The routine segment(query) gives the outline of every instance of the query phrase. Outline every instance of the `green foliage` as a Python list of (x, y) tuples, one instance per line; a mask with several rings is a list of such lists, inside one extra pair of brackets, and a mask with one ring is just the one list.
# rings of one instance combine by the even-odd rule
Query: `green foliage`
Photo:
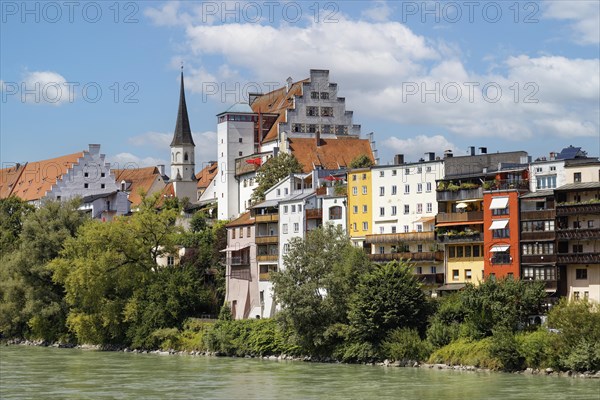
[(462, 338), (447, 345), (433, 352), (429, 359), (429, 363), (443, 363), (451, 365), (464, 365), (473, 366), (481, 368), (500, 369), (502, 365), (500, 361), (491, 355), (491, 344), (492, 338), (487, 338), (477, 341), (473, 341), (466, 338)]
[(494, 331), (491, 338), (490, 351), (490, 355), (500, 361), (502, 370), (511, 371), (519, 370), (522, 368), (524, 360), (519, 351), (518, 343), (513, 333), (506, 328), (501, 328)]
[(298, 353), (298, 347), (289, 340), (290, 332), (285, 332), (275, 319), (254, 319), (252, 320), (231, 320), (233, 321), (220, 320), (214, 324), (213, 328), (207, 332), (205, 339), (208, 349), (215, 352), (225, 355), (245, 356), (246, 355), (261, 356), (283, 354), (293, 355)]
[(33, 206), (15, 196), (11, 196), (0, 200), (0, 256), (3, 257), (10, 251), (14, 249), (18, 244), (18, 240), (22, 230), (24, 221), (27, 216), (35, 210)]
[(335, 345), (336, 335), (325, 335), (329, 327), (339, 323), (346, 324), (349, 298), (356, 288), (359, 275), (369, 270), (371, 265), (364, 252), (352, 246), (342, 229), (328, 225), (310, 232), (304, 240), (297, 238), (290, 240), (290, 249), (284, 257), (284, 269), (271, 275), (275, 300), (283, 307), (279, 317), (294, 333), (306, 354), (329, 354)]
[(195, 233), (200, 232), (205, 230), (207, 226), (206, 216), (205, 214), (201, 212), (196, 212), (192, 217), (190, 221), (190, 227), (191, 231)]
[(414, 329), (403, 328), (392, 330), (387, 336), (383, 343), (381, 352), (384, 357), (396, 360), (411, 360), (415, 361), (426, 360), (431, 353), (431, 349), (429, 343), (421, 339), (418, 332)]
[(561, 340), (559, 335), (551, 332), (544, 328), (531, 332), (524, 332), (516, 335), (516, 339), (518, 343), (520, 355), (524, 358), (524, 367), (529, 368), (536, 368), (540, 369), (550, 367), (555, 368), (559, 368), (558, 356), (561, 352)]
[(562, 337), (567, 347), (573, 347), (577, 345), (582, 337), (596, 343), (600, 342), (600, 307), (596, 304), (585, 301), (573, 301), (569, 302), (567, 299), (563, 299), (551, 309), (548, 315), (548, 326), (559, 330)]
[(361, 154), (353, 159), (349, 165), (349, 168), (353, 169), (356, 168), (367, 168), (373, 166), (374, 164), (373, 160), (367, 155), (365, 154)]
[(427, 333), (426, 334), (429, 344), (435, 348), (442, 347), (459, 338), (460, 334), (460, 324), (456, 322), (447, 323), (438, 318), (432, 318), (427, 329)]
[(230, 321), (233, 319), (232, 316), (232, 312), (231, 308), (228, 303), (225, 303), (221, 308), (219, 314), (218, 319), (222, 321)]
[(145, 337), (145, 342), (149, 344), (149, 348), (153, 349), (154, 348), (167, 350), (180, 348), (180, 337), (179, 332), (177, 328), (162, 328), (156, 330), (150, 334), (146, 339)]
[(424, 331), (429, 309), (428, 304), (419, 281), (412, 271), (412, 266), (404, 262), (395, 261), (384, 265), (377, 265), (369, 272), (362, 275), (358, 286), (354, 289), (349, 308), (349, 321), (359, 340), (379, 345), (389, 332), (397, 328), (414, 328), (420, 331)]
[(596, 371), (600, 370), (600, 343), (596, 341), (593, 341), (587, 338), (581, 338), (570, 350), (563, 362), (565, 367), (571, 370), (584, 372), (585, 371)]
[(293, 173), (298, 173), (302, 171), (302, 166), (293, 155), (285, 153), (280, 153), (275, 157), (270, 159), (257, 170), (256, 179), (257, 186), (252, 194), (251, 199), (254, 202), (259, 202), (264, 200), (265, 192), (281, 180)]
[(468, 190), (471, 189), (475, 189), (479, 187), (479, 185), (474, 183), (468, 182), (464, 182), (460, 184), (460, 189)]
[[(0, 268), (0, 332), (3, 336), (14, 337), (42, 338), (51, 341), (68, 339), (65, 325), (66, 305), (62, 286), (53, 282), (51, 273), (47, 268), (47, 264), (57, 256), (66, 240), (74, 235), (79, 227), (86, 219), (85, 215), (78, 211), (80, 201), (60, 202), (48, 201), (37, 210), (31, 211), (29, 207), (13, 199), (10, 203), (14, 209), (8, 212), (14, 219), (9, 224), (12, 228), (4, 226), (3, 229), (12, 229), (12, 235), (19, 231), (17, 220), (24, 216), (18, 240), (11, 251), (2, 253)], [(2, 237), (9, 237), (7, 233)]]
[(510, 279), (498, 280), (488, 279), (478, 286), (468, 285), (461, 293), (462, 308), (466, 311), (465, 321), (468, 326), (466, 332), (474, 338), (491, 336), (494, 329), (505, 328), (513, 332), (526, 324), (528, 316), (539, 312), (542, 301), (546, 295), (542, 283)]
[(454, 192), (458, 191), (460, 188), (460, 186), (452, 182), (448, 182), (445, 188), (445, 190), (449, 191)]

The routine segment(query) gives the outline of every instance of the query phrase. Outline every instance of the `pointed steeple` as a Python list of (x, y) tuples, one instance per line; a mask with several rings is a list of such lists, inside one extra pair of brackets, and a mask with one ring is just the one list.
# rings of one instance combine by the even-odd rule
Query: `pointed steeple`
[(179, 107), (177, 117), (176, 125), (172, 142), (171, 143), (170, 147), (188, 144), (191, 145), (195, 145), (192, 137), (185, 98), (184, 86), (183, 69), (182, 65), (181, 77), (180, 94)]

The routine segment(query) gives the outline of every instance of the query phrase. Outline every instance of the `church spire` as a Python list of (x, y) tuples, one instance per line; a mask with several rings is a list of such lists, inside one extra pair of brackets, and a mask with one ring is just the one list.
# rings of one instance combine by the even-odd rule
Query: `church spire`
[(177, 117), (176, 125), (172, 142), (171, 143), (170, 147), (177, 146), (187, 144), (191, 145), (195, 145), (192, 136), (189, 121), (186, 103), (185, 98), (184, 86), (183, 69), (183, 64), (181, 70), (181, 79), (180, 92), (179, 107)]

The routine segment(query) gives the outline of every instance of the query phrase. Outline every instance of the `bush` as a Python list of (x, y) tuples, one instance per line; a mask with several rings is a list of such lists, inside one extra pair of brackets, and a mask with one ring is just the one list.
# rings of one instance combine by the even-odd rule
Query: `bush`
[(427, 330), (427, 339), (429, 344), (435, 348), (440, 348), (459, 338), (460, 330), (460, 324), (456, 322), (452, 322), (448, 323), (438, 318), (434, 318), (431, 322)]
[(491, 355), (491, 338), (487, 338), (477, 341), (472, 341), (469, 339), (464, 338), (453, 342), (435, 351), (429, 358), (429, 363), (443, 363), (451, 365), (468, 365), (482, 368), (499, 369), (502, 367), (501, 362)]
[(587, 371), (593, 371), (600, 370), (600, 343), (591, 341), (585, 338), (581, 338), (579, 342), (573, 347), (564, 360), (564, 366), (569, 369), (582, 372)]
[(382, 344), (381, 353), (383, 357), (395, 360), (409, 360), (422, 361), (428, 358), (431, 353), (431, 348), (428, 342), (421, 339), (417, 331), (413, 329), (395, 329), (388, 334), (386, 339)]
[(153, 332), (148, 339), (147, 342), (150, 348), (171, 349), (179, 349), (179, 332), (177, 328), (161, 328), (163, 329), (158, 329)]
[(524, 367), (541, 369), (550, 367), (558, 369), (559, 367), (558, 356), (560, 352), (561, 344), (560, 338), (557, 334), (549, 332), (546, 328), (542, 328), (536, 331), (528, 333), (523, 333), (516, 335), (519, 351), (524, 360)]
[(345, 342), (344, 344), (337, 347), (333, 354), (334, 358), (343, 362), (349, 363), (356, 362), (373, 362), (381, 358), (377, 348), (372, 343), (366, 342)]
[(522, 368), (524, 360), (519, 351), (519, 347), (514, 335), (510, 330), (503, 328), (504, 329), (495, 330), (491, 339), (490, 352), (491, 356), (499, 360), (502, 365), (502, 369), (509, 371), (514, 371), (519, 370)]

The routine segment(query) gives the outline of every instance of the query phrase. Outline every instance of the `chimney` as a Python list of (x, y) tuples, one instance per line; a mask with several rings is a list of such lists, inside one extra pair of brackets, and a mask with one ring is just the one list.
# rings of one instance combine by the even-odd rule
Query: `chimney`
[(293, 81), (291, 77), (288, 77), (286, 81), (286, 92), (289, 92), (292, 86)]
[(453, 157), (453, 153), (452, 150), (447, 150), (445, 151), (444, 152), (444, 158), (451, 158)]
[(549, 155), (549, 160), (555, 160), (556, 158), (556, 153), (554, 152), (550, 152)]
[(480, 153), (481, 154), (487, 154), (487, 147), (479, 147)]
[(402, 154), (396, 154), (394, 157), (394, 164), (397, 165), (404, 164), (404, 155)]
[(435, 152), (426, 152), (428, 153), (424, 153), (428, 156), (428, 161), (434, 161), (436, 159), (435, 154)]
[(157, 165), (157, 166), (159, 170), (160, 175), (163, 176), (165, 175), (165, 166), (164, 164), (161, 164)]
[(475, 156), (475, 146), (471, 146), (469, 147), (470, 151), (470, 156)]

